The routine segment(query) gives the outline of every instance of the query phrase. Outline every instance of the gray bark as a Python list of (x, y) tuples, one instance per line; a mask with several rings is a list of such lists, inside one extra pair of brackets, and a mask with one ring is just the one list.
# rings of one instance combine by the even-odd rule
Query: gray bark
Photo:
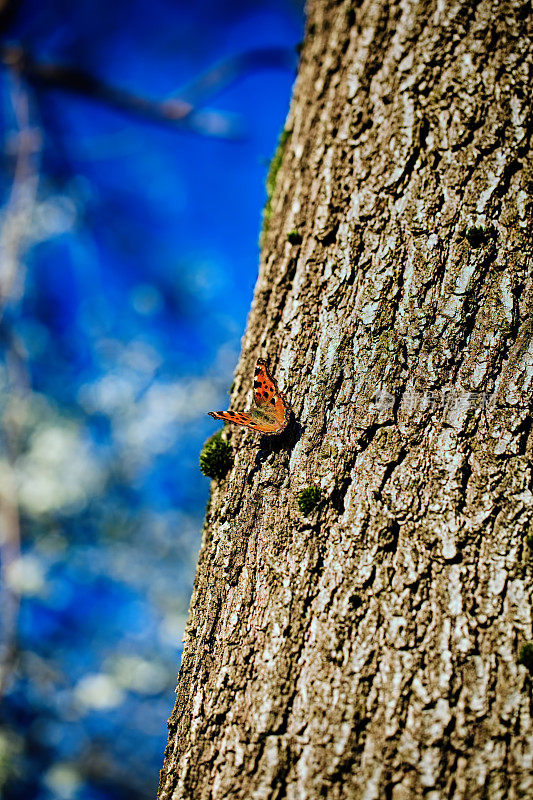
[[(533, 517), (531, 404), (533, 369), (531, 237), (531, 16), (525, 3), (455, 0), (343, 3), (313, 0), (274, 190), (258, 280), (230, 406), (246, 407), (256, 358), (267, 357), (301, 427), (275, 441), (235, 428), (228, 432), (236, 460), (227, 478), (213, 482), (159, 794), (160, 800), (281, 800), (386, 800), (533, 797), (532, 680), (525, 666), (517, 664), (520, 645), (532, 638), (532, 559), (524, 541)], [(322, 500), (307, 518), (298, 510), (297, 494), (312, 483), (321, 486)], [(294, 228), (304, 237), (300, 245), (286, 241)]]

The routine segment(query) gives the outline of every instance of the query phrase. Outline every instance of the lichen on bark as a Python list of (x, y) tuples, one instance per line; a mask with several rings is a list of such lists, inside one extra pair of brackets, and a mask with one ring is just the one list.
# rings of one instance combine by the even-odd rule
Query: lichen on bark
[[(236, 461), (225, 482), (214, 485), (206, 522), (159, 795), (162, 800), (241, 798), (360, 800), (517, 799), (533, 795), (532, 678), (519, 656), (532, 637), (533, 564), (526, 541), (532, 530), (533, 500), (531, 409), (533, 370), (531, 207), (531, 22), (523, 2), (391, 2), (367, 0), (360, 4), (315, 0), (309, 4), (308, 30), (286, 129), (292, 131), (276, 176), (259, 275), (235, 381), (234, 396), (244, 404), (256, 358), (268, 356), (281, 389), (289, 396), (299, 426), (279, 443), (234, 428), (231, 433)], [(320, 488), (320, 504), (308, 519), (300, 514), (296, 497), (314, 483)], [(286, 237), (294, 229), (303, 237), (297, 248)]]

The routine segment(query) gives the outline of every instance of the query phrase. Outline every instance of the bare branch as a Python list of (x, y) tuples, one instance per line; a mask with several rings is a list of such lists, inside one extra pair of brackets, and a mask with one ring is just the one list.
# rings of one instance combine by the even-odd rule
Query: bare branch
[(242, 135), (242, 125), (237, 115), (216, 111), (197, 110), (197, 106), (243, 76), (255, 70), (271, 68), (292, 69), (295, 65), (295, 54), (284, 48), (266, 48), (248, 51), (220, 62), (193, 81), (182, 90), (163, 100), (154, 100), (113, 86), (78, 68), (59, 64), (46, 64), (38, 62), (27, 52), (18, 46), (2, 45), (0, 49), (0, 59), (8, 66), (36, 86), (60, 89), (78, 94), (128, 113), (134, 114), (156, 122), (165, 123), (194, 130), (205, 135), (227, 138), (236, 138)]

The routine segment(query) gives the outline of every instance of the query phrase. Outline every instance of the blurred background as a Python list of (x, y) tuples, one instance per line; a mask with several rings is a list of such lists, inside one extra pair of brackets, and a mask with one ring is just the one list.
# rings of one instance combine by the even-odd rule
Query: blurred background
[(5, 800), (137, 800), (154, 797), (162, 759), (209, 484), (199, 471), (198, 457), (203, 441), (218, 428), (205, 412), (225, 407), (256, 278), (267, 168), (286, 116), (304, 27), (301, 0), (198, 0), (192, 4), (161, 0), (0, 0), (0, 565), (1, 569), (0, 712), (0, 796)]

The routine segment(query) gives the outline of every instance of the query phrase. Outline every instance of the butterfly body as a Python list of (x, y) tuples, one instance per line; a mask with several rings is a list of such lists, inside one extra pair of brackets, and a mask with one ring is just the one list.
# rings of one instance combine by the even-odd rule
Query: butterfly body
[(244, 426), (266, 435), (273, 435), (281, 433), (287, 426), (292, 412), (290, 406), (268, 369), (266, 361), (259, 359), (256, 366), (254, 375), (253, 394), (255, 407), (246, 412), (234, 411), (208, 412), (213, 418)]

